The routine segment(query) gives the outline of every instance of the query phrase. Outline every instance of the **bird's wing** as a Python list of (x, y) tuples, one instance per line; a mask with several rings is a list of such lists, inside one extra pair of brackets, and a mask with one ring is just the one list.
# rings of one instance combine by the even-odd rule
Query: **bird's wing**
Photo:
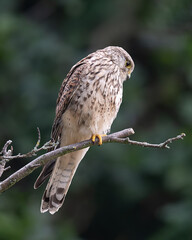
[[(58, 97), (56, 107), (56, 114), (54, 122), (52, 127), (51, 138), (56, 142), (61, 139), (62, 127), (62, 116), (63, 114), (66, 110), (73, 96), (79, 85), (80, 77), (82, 75), (82, 71), (86, 68), (84, 68), (84, 59), (80, 61), (80, 62), (73, 66), (69, 73), (68, 73), (61, 86)], [(45, 165), (42, 170), (34, 185), (35, 189), (39, 187), (46, 179), (51, 173), (55, 164), (56, 159), (55, 159), (45, 164)], [(58, 147), (60, 146), (59, 144)]]

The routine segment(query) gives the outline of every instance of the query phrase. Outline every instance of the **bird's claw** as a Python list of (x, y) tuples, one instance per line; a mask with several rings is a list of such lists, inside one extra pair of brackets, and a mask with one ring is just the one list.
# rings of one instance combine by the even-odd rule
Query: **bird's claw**
[(93, 134), (91, 138), (92, 142), (94, 143), (96, 138), (100, 139), (99, 140), (98, 144), (99, 146), (102, 145), (102, 137), (107, 135), (105, 134), (101, 134), (103, 135), (97, 134)]

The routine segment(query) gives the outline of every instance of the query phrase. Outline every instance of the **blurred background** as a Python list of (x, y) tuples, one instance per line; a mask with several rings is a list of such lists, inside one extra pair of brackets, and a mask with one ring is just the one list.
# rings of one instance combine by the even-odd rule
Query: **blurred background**
[[(146, 240), (169, 240), (192, 239), (192, 137), (191, 133), (192, 119), (192, 0), (164, 0), (160, 1), (150, 0), (54, 0), (27, 0), (0, 0), (0, 150), (8, 139), (13, 139), (14, 153), (24, 153), (32, 149), (37, 140), (37, 126), (41, 129), (42, 143), (48, 141), (55, 112), (55, 102), (62, 81), (73, 64), (93, 51), (111, 45), (118, 45), (127, 50), (135, 61), (135, 69), (130, 80), (124, 83), (123, 103), (111, 131), (133, 127), (136, 133), (131, 139), (159, 143), (184, 131), (188, 136), (182, 141), (174, 142), (169, 150), (152, 149), (116, 144), (110, 144), (91, 148), (81, 163), (70, 188), (63, 207), (54, 215), (40, 214), (39, 210), (41, 198), (45, 185), (37, 190), (33, 190), (33, 184), (41, 169), (37, 170), (0, 196), (0, 240), (14, 240), (56, 240), (60, 239), (71, 240)], [(30, 159), (18, 159), (11, 163), (11, 169), (4, 174), (3, 179), (30, 161)]]

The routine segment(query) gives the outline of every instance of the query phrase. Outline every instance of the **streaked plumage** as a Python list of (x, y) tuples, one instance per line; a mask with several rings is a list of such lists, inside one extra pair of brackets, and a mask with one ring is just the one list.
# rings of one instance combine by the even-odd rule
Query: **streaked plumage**
[[(60, 138), (60, 146), (72, 144), (87, 139), (96, 134), (104, 134), (108, 133), (119, 109), (122, 99), (123, 83), (130, 75), (134, 68), (134, 62), (128, 53), (123, 49), (119, 47), (113, 47), (111, 46), (97, 51), (89, 55), (74, 65), (65, 78), (61, 86), (57, 101), (56, 112), (56, 116), (53, 124), (51, 137), (56, 141)], [(75, 172), (80, 162), (89, 148), (67, 154), (45, 165), (34, 186), (35, 188), (39, 187), (50, 174), (51, 175), (43, 196), (41, 206), (41, 212), (49, 211), (52, 214), (59, 210), (63, 203), (68, 190)]]

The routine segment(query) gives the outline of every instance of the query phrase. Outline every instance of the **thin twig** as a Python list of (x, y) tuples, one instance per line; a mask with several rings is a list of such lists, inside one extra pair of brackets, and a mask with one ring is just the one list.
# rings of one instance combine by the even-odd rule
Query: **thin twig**
[[(39, 128), (37, 127), (38, 134), (38, 138), (37, 142), (35, 146), (30, 152), (23, 154), (20, 153), (14, 156), (13, 153), (13, 147), (11, 146), (12, 142), (11, 140), (8, 140), (3, 147), (0, 153), (0, 177), (2, 176), (3, 172), (9, 169), (11, 168), (9, 167), (5, 167), (8, 161), (19, 158), (26, 158), (36, 156), (39, 151), (44, 150), (50, 150), (56, 148), (59, 143), (57, 142), (50, 141), (46, 143), (41, 147), (39, 147), (41, 139), (41, 136)], [(7, 148), (10, 146), (10, 149)]]
[(1, 153), (0, 151), (0, 156), (2, 154), (4, 156), (10, 156), (12, 154), (13, 148), (11, 147), (12, 148), (8, 150), (8, 147), (11, 145), (12, 141), (13, 140), (8, 140), (3, 147)]
[(5, 170), (6, 160), (1, 160), (0, 163), (0, 178)]
[[(12, 155), (12, 151), (8, 150), (7, 152), (7, 148), (12, 142), (11, 140), (7, 141), (2, 150), (1, 152), (4, 155), (0, 156), (0, 161), (2, 158), (2, 160), (6, 159), (7, 161), (19, 158), (26, 158), (34, 156), (36, 156), (39, 151), (44, 150), (48, 150), (56, 147), (59, 143), (57, 141), (56, 143), (51, 140), (47, 142), (41, 147), (39, 147), (41, 138), (40, 132), (39, 128), (37, 128), (38, 132), (38, 139), (36, 144), (34, 148), (30, 151), (24, 154), (22, 154), (20, 153), (14, 156)], [(9, 152), (9, 154), (4, 154), (4, 153), (6, 149), (7, 153)]]
[(153, 144), (145, 142), (142, 142), (131, 140), (127, 137), (126, 139), (121, 139), (120, 137), (120, 139), (116, 137), (111, 138), (110, 141), (112, 142), (128, 144), (140, 146), (144, 147), (157, 148), (165, 148), (169, 149), (171, 147), (167, 145), (170, 144), (175, 141), (177, 140), (181, 140), (187, 135), (184, 133), (181, 134), (176, 136), (177, 137), (170, 138), (163, 142), (158, 144)]
[(0, 162), (0, 177), (2, 176), (3, 172), (7, 170), (7, 168), (5, 168), (6, 164), (8, 160), (7, 158), (11, 156), (13, 152), (13, 147), (11, 146), (9, 150), (8, 148), (11, 144), (13, 142), (10, 140), (8, 140), (3, 147), (0, 153), (1, 156), (1, 153), (3, 157), (0, 156), (0, 159), (2, 159)]

